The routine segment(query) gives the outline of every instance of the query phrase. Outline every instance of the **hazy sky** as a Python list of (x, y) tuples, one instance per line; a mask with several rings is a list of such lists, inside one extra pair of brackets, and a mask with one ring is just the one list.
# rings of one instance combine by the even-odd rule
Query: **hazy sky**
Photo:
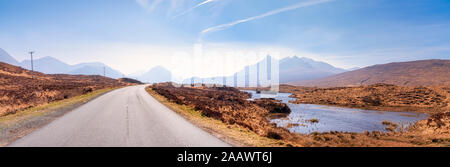
[[(34, 50), (37, 57), (51, 56), (72, 64), (83, 62), (100, 61), (125, 73), (130, 73), (141, 70), (146, 70), (157, 65), (169, 67), (172, 60), (171, 56), (182, 51), (191, 54), (195, 44), (203, 46), (203, 54), (211, 57), (215, 55), (239, 58), (245, 56), (249, 52), (268, 53), (277, 52), (282, 57), (297, 55), (323, 61), (342, 68), (361, 67), (395, 61), (402, 61), (422, 59), (450, 59), (450, 1), (446, 0), (189, 0), (30, 0), (0, 0), (0, 46), (18, 60), (28, 59), (27, 51)], [(208, 63), (207, 66), (215, 67), (216, 63)], [(227, 72), (237, 69), (230, 68)]]

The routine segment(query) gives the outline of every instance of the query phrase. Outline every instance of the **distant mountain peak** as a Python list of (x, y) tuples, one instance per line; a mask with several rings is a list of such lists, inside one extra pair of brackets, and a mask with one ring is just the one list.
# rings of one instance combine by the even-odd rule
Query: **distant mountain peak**
[(316, 62), (316, 61), (310, 58), (304, 57), (299, 57), (295, 55), (293, 56), (286, 57), (280, 60), (280, 62), (292, 61), (299, 62)]
[(38, 59), (46, 59), (57, 60), (59, 60), (50, 56), (45, 56), (41, 58)]
[(90, 66), (101, 67), (108, 66), (103, 63), (99, 62), (88, 62), (86, 63), (80, 63), (73, 66), (76, 66), (80, 67), (85, 66)]
[(310, 58), (304, 57), (300, 57), (294, 56), (298, 58), (296, 59), (299, 59), (306, 62), (318, 62), (320, 61), (316, 61)]
[[(114, 78), (118, 78), (123, 77), (122, 73), (100, 62), (95, 62), (81, 63), (73, 65), (70, 65), (56, 58), (49, 56), (44, 57), (40, 58), (34, 60), (34, 70), (48, 74), (66, 74), (89, 75), (101, 75), (106, 74), (106, 77)], [(24, 68), (31, 69), (30, 60), (24, 60), (19, 64)]]
[(167, 69), (160, 65), (159, 65), (157, 66), (156, 66), (150, 69), (151, 70), (158, 69), (162, 69), (167, 70)]
[(0, 49), (0, 62), (3, 62), (14, 65), (18, 65), (19, 63), (18, 61), (11, 56), (4, 50), (1, 47)]
[[(42, 60), (51, 61), (55, 61), (59, 62), (64, 63), (64, 62), (56, 58), (50, 56), (46, 56), (38, 59)], [(37, 58), (36, 60), (38, 60)]]
[(144, 73), (138, 76), (137, 75), (138, 80), (145, 82), (154, 83), (163, 82), (167, 82), (171, 81), (172, 77), (172, 76), (171, 72), (162, 66), (158, 66), (160, 65), (151, 68), (151, 69)]

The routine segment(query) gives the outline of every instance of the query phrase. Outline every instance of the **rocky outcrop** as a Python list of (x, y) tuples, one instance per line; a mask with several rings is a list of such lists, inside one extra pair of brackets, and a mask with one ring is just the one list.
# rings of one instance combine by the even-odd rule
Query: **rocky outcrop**
[(274, 98), (262, 98), (260, 99), (255, 99), (253, 102), (259, 106), (264, 108), (268, 110), (270, 114), (271, 113), (276, 113), (289, 114), (291, 111), (289, 107), (284, 103), (281, 102), (281, 101), (273, 99)]

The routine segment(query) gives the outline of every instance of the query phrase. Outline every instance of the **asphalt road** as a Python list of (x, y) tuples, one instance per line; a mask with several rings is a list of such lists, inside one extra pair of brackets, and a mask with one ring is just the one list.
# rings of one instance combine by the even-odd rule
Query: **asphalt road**
[(182, 147), (187, 146), (197, 147), (210, 146), (231, 146), (193, 125), (157, 101), (145, 91), (145, 86), (141, 85), (118, 89), (101, 96), (70, 112), (47, 125), (20, 139), (10, 144), (9, 146), (17, 147), (38, 146), (36, 147), (47, 146), (53, 147), (92, 146), (106, 147), (113, 146), (121, 147), (146, 146), (155, 147), (166, 146), (170, 147), (174, 146), (178, 146)]

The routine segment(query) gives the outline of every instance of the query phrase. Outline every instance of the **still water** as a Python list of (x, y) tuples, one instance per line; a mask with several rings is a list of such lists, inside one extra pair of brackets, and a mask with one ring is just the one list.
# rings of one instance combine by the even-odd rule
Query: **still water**
[[(385, 126), (381, 125), (384, 120), (398, 123), (400, 126), (402, 125), (406, 126), (414, 123), (419, 120), (426, 119), (428, 116), (424, 114), (408, 112), (394, 112), (380, 111), (356, 109), (339, 107), (333, 107), (321, 105), (307, 104), (293, 104), (288, 102), (296, 99), (289, 97), (291, 93), (265, 94), (258, 94), (254, 91), (245, 91), (252, 94), (252, 99), (265, 98), (274, 98), (281, 101), (289, 106), (292, 112), (287, 118), (276, 119), (270, 120), (279, 126), (288, 128), (292, 132), (301, 133), (305, 134), (315, 132), (343, 131), (348, 132), (363, 132), (367, 130), (370, 131), (385, 131)], [(314, 123), (312, 123), (313, 118), (319, 121)]]

